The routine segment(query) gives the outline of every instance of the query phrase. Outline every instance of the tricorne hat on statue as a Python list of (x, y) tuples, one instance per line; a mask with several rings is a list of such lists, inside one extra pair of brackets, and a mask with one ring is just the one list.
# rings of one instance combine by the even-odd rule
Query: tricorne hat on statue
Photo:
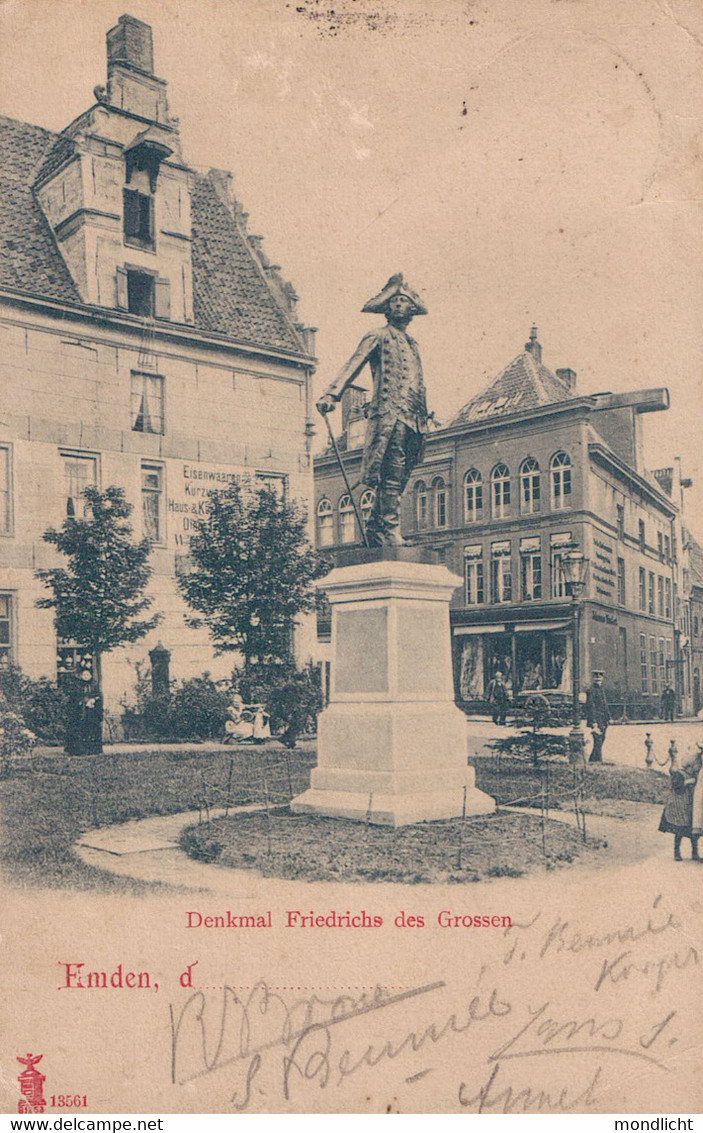
[(417, 292), (406, 284), (402, 273), (397, 273), (390, 278), (380, 293), (368, 301), (362, 308), (362, 312), (369, 313), (385, 313), (386, 306), (390, 299), (396, 295), (404, 295), (412, 302), (415, 308), (415, 315), (428, 314), (427, 309)]

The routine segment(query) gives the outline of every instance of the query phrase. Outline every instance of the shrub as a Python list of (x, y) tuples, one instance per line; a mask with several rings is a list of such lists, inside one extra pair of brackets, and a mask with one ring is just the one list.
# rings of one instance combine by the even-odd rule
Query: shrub
[(19, 666), (10, 666), (0, 670), (0, 697), (10, 709), (21, 717), (25, 726), (33, 732), (38, 739), (48, 743), (60, 744), (64, 741), (66, 721), (68, 710), (68, 698), (57, 684), (45, 678), (34, 680), (23, 673)]
[(320, 669), (314, 663), (309, 662), (303, 669), (297, 670), (291, 665), (283, 666), (258, 666), (243, 673), (235, 671), (232, 678), (245, 702), (263, 704), (270, 716), (271, 729), (286, 746), (293, 748), (299, 735), (315, 730), (317, 714), (322, 710), (323, 704)]
[(27, 728), (21, 715), (15, 711), (4, 696), (0, 693), (0, 766), (3, 774), (8, 773), (10, 760), (18, 756), (29, 754), (36, 743), (36, 737), (32, 731)]
[(200, 740), (223, 737), (231, 690), (222, 688), (206, 673), (179, 683), (173, 682), (167, 694), (153, 695), (149, 677), (139, 665), (137, 669), (136, 702), (133, 706), (124, 705), (123, 723), (126, 736), (131, 740)]

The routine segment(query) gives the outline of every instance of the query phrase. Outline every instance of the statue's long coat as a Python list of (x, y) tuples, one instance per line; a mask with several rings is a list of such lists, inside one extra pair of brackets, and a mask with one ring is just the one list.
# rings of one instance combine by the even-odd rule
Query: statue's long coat
[(373, 393), (367, 408), (367, 427), (360, 480), (372, 489), (379, 485), (381, 466), (392, 431), (397, 422), (403, 422), (416, 433), (418, 442), (407, 449), (406, 478), (422, 457), (422, 442), (427, 429), (427, 412), (425, 388), (419, 351), (414, 339), (404, 331), (389, 324), (366, 335), (327, 392), (339, 398), (345, 389), (369, 362), (373, 378)]

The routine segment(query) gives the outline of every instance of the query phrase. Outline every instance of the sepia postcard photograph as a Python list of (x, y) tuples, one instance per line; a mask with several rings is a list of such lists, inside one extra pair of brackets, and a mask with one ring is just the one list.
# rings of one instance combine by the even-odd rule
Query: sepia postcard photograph
[(136, 1114), (132, 1128), (169, 1129), (153, 1115), (619, 1115), (621, 1129), (686, 1129), (701, 1106), (703, 867), (703, 229), (703, 8), (697, 0), (64, 0), (0, 0), (0, 855), (2, 1010), (0, 1109), (19, 1128), (94, 1130), (93, 1115)]

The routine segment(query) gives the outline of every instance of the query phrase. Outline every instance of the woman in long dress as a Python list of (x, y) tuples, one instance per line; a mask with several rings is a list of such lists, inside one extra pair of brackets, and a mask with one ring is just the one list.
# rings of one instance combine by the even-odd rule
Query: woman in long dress
[(684, 836), (692, 841), (692, 858), (698, 861), (698, 836), (693, 833), (693, 807), (694, 793), (702, 764), (701, 749), (681, 767), (672, 767), (670, 774), (670, 792), (663, 811), (659, 826), (659, 831), (673, 833), (674, 837), (674, 860), (681, 861), (681, 843)]

